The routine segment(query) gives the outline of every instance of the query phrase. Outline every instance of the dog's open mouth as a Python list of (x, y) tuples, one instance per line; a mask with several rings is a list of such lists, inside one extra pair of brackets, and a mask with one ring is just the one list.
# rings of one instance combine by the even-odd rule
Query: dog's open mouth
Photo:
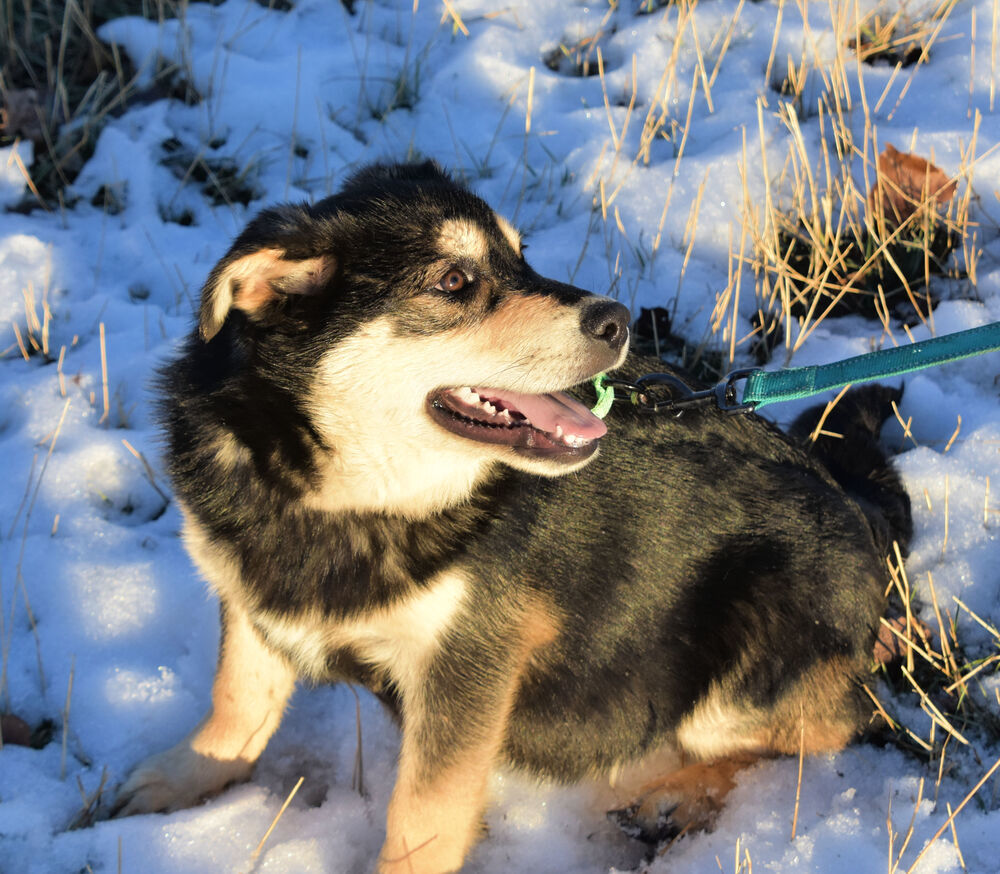
[(578, 460), (592, 454), (608, 428), (580, 402), (561, 392), (542, 394), (524, 394), (512, 391), (488, 388), (465, 387), (439, 390), (428, 397), (429, 412), (434, 420), (451, 432), (476, 441), (510, 446), (518, 453), (555, 459)]

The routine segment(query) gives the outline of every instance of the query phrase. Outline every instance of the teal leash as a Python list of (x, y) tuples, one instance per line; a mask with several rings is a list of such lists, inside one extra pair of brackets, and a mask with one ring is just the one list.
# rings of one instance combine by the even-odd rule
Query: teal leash
[[(714, 400), (720, 409), (732, 412), (754, 410), (773, 403), (805, 398), (851, 384), (892, 377), (1000, 349), (1000, 321), (986, 325), (907, 345), (865, 354), (829, 364), (770, 371), (755, 368), (732, 371), (711, 389), (694, 391), (674, 374), (650, 374), (630, 383), (600, 374), (593, 380), (599, 399), (592, 412), (602, 418), (607, 414), (617, 389), (625, 392), (627, 399), (648, 412), (678, 411)], [(656, 399), (653, 388), (667, 385), (671, 397)], [(745, 378), (746, 382), (741, 400), (736, 400), (736, 384)]]

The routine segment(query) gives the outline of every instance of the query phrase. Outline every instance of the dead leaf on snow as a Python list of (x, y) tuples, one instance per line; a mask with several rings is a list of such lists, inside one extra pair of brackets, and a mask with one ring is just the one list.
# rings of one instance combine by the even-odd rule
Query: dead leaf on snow
[(7, 89), (2, 92), (3, 104), (0, 114), (0, 133), (9, 137), (19, 137), (39, 145), (43, 143), (43, 111), (39, 104), (39, 97), (37, 89)]
[(910, 630), (908, 631), (906, 615), (889, 616), (879, 627), (873, 651), (875, 662), (879, 665), (887, 665), (904, 657), (909, 649), (906, 643), (907, 637), (919, 646), (925, 646), (921, 641), (921, 637), (925, 641), (930, 640), (933, 634), (929, 626), (915, 616), (910, 616)]
[(939, 168), (918, 155), (899, 152), (892, 144), (888, 144), (878, 158), (877, 182), (869, 194), (869, 206), (877, 218), (880, 203), (886, 227), (891, 231), (904, 222), (925, 202), (933, 200), (938, 208), (943, 207), (955, 194), (956, 182), (952, 180)]
[(0, 733), (3, 743), (12, 745), (29, 746), (31, 741), (31, 731), (29, 725), (22, 719), (12, 714), (1, 714), (0, 719)]

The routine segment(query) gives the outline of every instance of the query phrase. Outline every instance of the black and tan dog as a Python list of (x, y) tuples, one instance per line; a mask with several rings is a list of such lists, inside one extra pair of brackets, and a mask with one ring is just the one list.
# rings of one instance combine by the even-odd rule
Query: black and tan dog
[[(361, 682), (394, 708), (402, 725), (402, 745), (379, 871), (441, 872), (458, 870), (477, 835), (490, 771), (503, 763), (561, 781), (601, 778), (615, 800), (654, 818), (659, 804), (679, 804), (675, 816), (703, 823), (739, 765), (763, 755), (837, 750), (853, 737), (871, 714), (857, 681), (868, 667), (883, 601), (885, 541), (909, 536), (909, 502), (875, 443), (889, 392), (877, 389), (847, 397), (824, 426), (846, 436), (832, 441), (829, 466), (756, 416), (728, 416), (708, 409), (673, 418), (616, 410), (606, 427), (565, 391), (626, 361), (629, 315), (623, 305), (535, 274), (524, 258), (518, 234), (486, 205), (430, 164), (369, 168), (321, 204), (266, 210), (243, 232), (205, 284), (198, 328), (163, 378), (170, 473), (185, 516), (186, 545), (222, 603), (222, 643), (211, 712), (184, 742), (142, 763), (121, 789), (117, 809), (125, 814), (185, 807), (247, 775), (277, 727), (296, 680)], [(631, 376), (664, 365), (633, 359)]]

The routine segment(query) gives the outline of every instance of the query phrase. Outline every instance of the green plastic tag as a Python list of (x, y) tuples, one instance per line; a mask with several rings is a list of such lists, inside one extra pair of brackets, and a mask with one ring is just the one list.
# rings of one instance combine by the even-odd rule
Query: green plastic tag
[(605, 374), (601, 373), (594, 378), (593, 382), (597, 395), (597, 402), (591, 411), (595, 416), (602, 419), (606, 417), (615, 399), (614, 389), (604, 383), (604, 378)]

